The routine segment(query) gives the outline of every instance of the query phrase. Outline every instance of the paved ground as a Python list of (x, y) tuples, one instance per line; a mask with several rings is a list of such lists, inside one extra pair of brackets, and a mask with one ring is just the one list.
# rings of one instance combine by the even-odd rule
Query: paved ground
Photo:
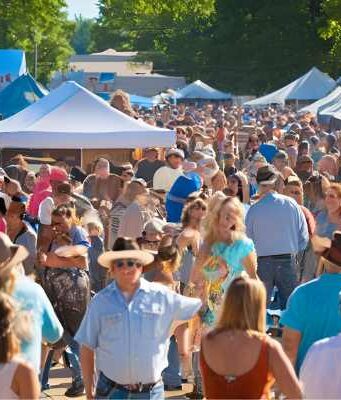
[[(68, 399), (68, 397), (64, 396), (64, 393), (71, 383), (71, 376), (69, 370), (59, 365), (52, 369), (49, 382), (51, 388), (43, 393), (42, 397), (48, 399), (48, 398), (61, 400), (62, 399)], [(184, 391), (168, 392), (166, 394), (166, 398), (175, 399), (185, 399), (184, 394), (189, 392), (193, 389), (191, 385), (183, 385)], [(82, 400), (86, 400), (85, 396), (77, 397), (77, 399)]]

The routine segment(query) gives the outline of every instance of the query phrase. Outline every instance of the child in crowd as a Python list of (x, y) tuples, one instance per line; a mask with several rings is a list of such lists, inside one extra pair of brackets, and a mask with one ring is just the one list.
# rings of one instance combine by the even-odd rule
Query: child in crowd
[(105, 287), (107, 282), (107, 270), (100, 265), (97, 261), (98, 257), (104, 252), (103, 227), (99, 222), (89, 222), (87, 225), (87, 229), (90, 237), (91, 247), (88, 252), (89, 256), (89, 267), (91, 290), (96, 293)]

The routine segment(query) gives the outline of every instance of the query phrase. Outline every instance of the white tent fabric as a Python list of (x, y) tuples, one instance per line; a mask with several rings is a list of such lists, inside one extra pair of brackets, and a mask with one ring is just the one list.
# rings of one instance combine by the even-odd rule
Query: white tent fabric
[(319, 100), (299, 110), (300, 113), (311, 113), (315, 115), (319, 114), (320, 112), (333, 105), (337, 103), (341, 102), (341, 87), (338, 86), (330, 93), (326, 96)]
[(225, 93), (213, 88), (201, 81), (198, 80), (186, 86), (180, 90), (175, 93), (175, 98), (179, 100), (183, 99), (194, 100), (198, 99), (205, 100), (228, 100), (232, 97), (230, 93)]
[(153, 127), (143, 122), (130, 117), (111, 107), (107, 102), (76, 83), (71, 81), (63, 84), (48, 95), (12, 117), (0, 122), (0, 148), (54, 148), (64, 149), (73, 148), (90, 149), (109, 148), (113, 149), (122, 148), (171, 147), (175, 142), (175, 133), (170, 130)]
[(336, 83), (332, 78), (315, 67), (314, 67), (304, 75), (282, 88), (274, 92), (256, 99), (244, 103), (244, 105), (255, 107), (260, 107), (272, 104), (277, 104), (284, 105), (286, 101), (290, 100), (297, 101), (311, 101), (320, 99), (328, 94), (332, 90), (336, 87)]
[(341, 111), (341, 99), (338, 100), (340, 101), (337, 101), (320, 111), (319, 110), (318, 117), (318, 122), (322, 124), (327, 125), (328, 125), (333, 117), (337, 118), (337, 115), (340, 115)]

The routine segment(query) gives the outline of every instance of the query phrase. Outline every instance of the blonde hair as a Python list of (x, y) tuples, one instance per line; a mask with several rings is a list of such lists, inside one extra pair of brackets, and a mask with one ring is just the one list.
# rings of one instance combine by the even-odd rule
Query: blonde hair
[(217, 229), (219, 225), (219, 220), (221, 212), (223, 208), (226, 204), (230, 204), (234, 208), (237, 219), (234, 230), (232, 233), (232, 242), (239, 239), (243, 238), (245, 235), (244, 212), (244, 208), (238, 197), (226, 196), (223, 199), (220, 195), (215, 198), (215, 204), (213, 208), (211, 208), (209, 203), (209, 211), (205, 220), (203, 224), (204, 232), (204, 241), (210, 245), (216, 242), (220, 241)]
[(215, 326), (215, 330), (239, 330), (246, 331), (249, 333), (254, 332), (265, 333), (266, 297), (265, 287), (261, 281), (245, 277), (239, 277), (233, 280), (225, 296), (223, 304), (222, 304), (220, 316)]

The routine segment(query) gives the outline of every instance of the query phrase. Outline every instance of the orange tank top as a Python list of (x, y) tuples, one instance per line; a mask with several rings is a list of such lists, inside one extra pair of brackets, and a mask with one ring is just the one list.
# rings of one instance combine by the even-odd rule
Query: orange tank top
[(269, 371), (269, 348), (265, 337), (262, 341), (261, 349), (258, 360), (253, 368), (247, 372), (236, 377), (228, 375), (229, 376), (220, 375), (214, 372), (207, 364), (202, 350), (200, 353), (200, 362), (205, 396), (208, 400), (213, 399), (270, 399), (270, 390), (275, 381), (272, 374)]

